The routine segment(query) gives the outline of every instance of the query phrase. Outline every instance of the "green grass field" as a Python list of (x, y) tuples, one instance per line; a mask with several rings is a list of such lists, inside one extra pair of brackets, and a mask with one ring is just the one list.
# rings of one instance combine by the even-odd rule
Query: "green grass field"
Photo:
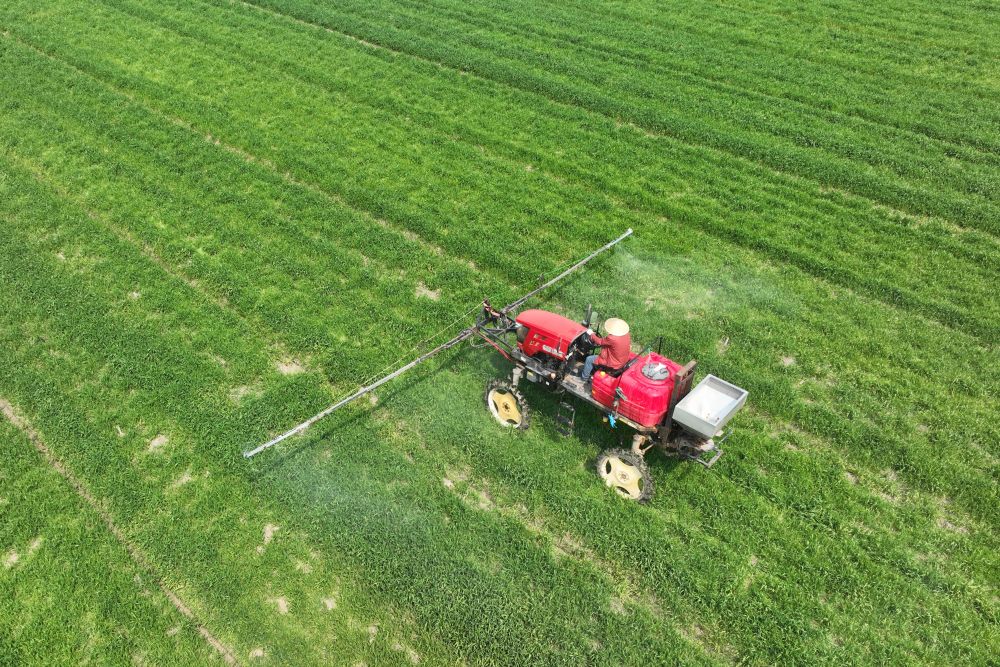
[[(913, 0), (748, 3), (400, 0), (10, 0), (0, 9), (0, 665), (204, 664), (345, 665), (992, 664), (1000, 652), (998, 484), (1000, 445), (1000, 10), (990, 3)], [(653, 456), (656, 496), (650, 505), (629, 504), (604, 487), (591, 469), (601, 449), (619, 444), (598, 413), (579, 409), (575, 436), (563, 440), (553, 428), (559, 399), (530, 387), (534, 424), (524, 434), (502, 431), (481, 404), (486, 381), (510, 371), (498, 354), (462, 346), (250, 462), (240, 452), (320, 411), (487, 298), (501, 304), (631, 226), (637, 236), (532, 303), (577, 318), (588, 304), (629, 321), (639, 343), (664, 335), (664, 351), (751, 391), (722, 460), (712, 470)]]

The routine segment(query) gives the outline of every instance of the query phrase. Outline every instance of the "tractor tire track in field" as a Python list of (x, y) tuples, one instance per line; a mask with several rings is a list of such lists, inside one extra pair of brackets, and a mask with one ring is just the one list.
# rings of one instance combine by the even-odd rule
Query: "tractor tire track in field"
[(135, 563), (151, 577), (176, 610), (195, 625), (199, 633), (208, 645), (218, 652), (228, 665), (238, 665), (234, 651), (203, 624), (185, 601), (168, 586), (148, 557), (139, 546), (121, 530), (101, 501), (94, 497), (87, 487), (51, 450), (44, 441), (40, 432), (7, 400), (0, 395), (0, 413), (26, 436), (46, 462), (63, 477), (80, 497), (100, 518)]
[[(891, 309), (917, 314), (926, 320), (981, 340), (993, 335), (990, 328), (968, 320), (964, 315), (946, 307), (923, 303), (901, 290), (887, 286), (867, 285), (853, 274), (812, 260), (768, 242), (749, 236), (737, 228), (686, 221), (716, 238), (777, 261), (789, 264), (818, 280), (836, 285), (856, 295), (865, 294)], [(49, 53), (18, 36), (5, 32), (9, 36), (33, 51), (67, 67), (164, 120), (192, 132), (207, 142), (235, 155), (250, 164), (257, 164), (276, 174), (291, 185), (308, 190), (357, 213), (372, 221), (416, 240), (429, 252), (444, 254), (443, 249), (419, 237), (416, 233), (376, 217), (371, 213), (346, 201), (337, 193), (298, 178), (288, 171), (281, 170), (271, 160), (257, 156), (238, 146), (222, 141), (183, 118), (164, 112), (146, 99), (120, 87), (64, 58)], [(604, 195), (610, 202), (634, 215), (648, 213), (615, 197)], [(264, 12), (277, 14), (297, 23), (337, 34), (341, 33), (325, 27), (264, 9)], [(876, 204), (864, 196), (850, 193), (858, 198)], [(510, 162), (509, 157), (493, 152), (499, 158)], [(559, 182), (563, 177), (547, 173), (552, 178)], [(317, 84), (300, 77), (293, 77), (313, 85)], [(784, 179), (792, 179), (790, 174), (779, 174)], [(255, 5), (237, 0), (242, 4), (255, 7)], [(448, 69), (445, 65), (434, 63), (439, 67)], [(386, 47), (372, 46), (376, 48), (391, 50)], [(794, 177), (809, 181), (807, 177)], [(578, 184), (578, 177), (571, 177)]]
[[(441, 61), (421, 55), (415, 51), (371, 41), (356, 34), (337, 29), (245, 0), (228, 0), (263, 12), (347, 38), (370, 49), (381, 50), (429, 64), (440, 68), (541, 98), (548, 102), (562, 107), (591, 113), (611, 121), (619, 122), (649, 137), (669, 138), (689, 146), (704, 149), (728, 158), (748, 162), (779, 176), (799, 178), (811, 181), (822, 187), (826, 187), (831, 184), (811, 175), (798, 174), (776, 166), (774, 162), (750, 156), (715, 142), (696, 141), (679, 132), (645, 125), (634, 120), (625, 120), (606, 110), (590, 105), (565, 100), (546, 91), (533, 89), (473, 70), (465, 70)], [(897, 198), (888, 202), (858, 191), (848, 183), (838, 183), (837, 187), (848, 191), (858, 197), (869, 201), (873, 205), (891, 206), (915, 216), (928, 215), (942, 216), (934, 211), (909, 209)], [(987, 228), (980, 230), (996, 236), (997, 231)]]

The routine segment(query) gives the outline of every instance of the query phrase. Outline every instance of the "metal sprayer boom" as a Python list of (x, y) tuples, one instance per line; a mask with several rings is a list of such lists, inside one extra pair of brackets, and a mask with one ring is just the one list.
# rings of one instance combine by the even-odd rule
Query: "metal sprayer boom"
[[(392, 372), (335, 403), (309, 419), (269, 441), (243, 453), (245, 458), (251, 458), (287, 439), (303, 432), (316, 423), (342, 407), (364, 396), (423, 362), (471, 337), (476, 332), (476, 325), (463, 330), (450, 340), (421, 355)], [(500, 312), (505, 314), (520, 307), (532, 297), (576, 271), (600, 254), (608, 250), (633, 234), (633, 230), (629, 228), (625, 233), (593, 252), (550, 280), (503, 308)]]

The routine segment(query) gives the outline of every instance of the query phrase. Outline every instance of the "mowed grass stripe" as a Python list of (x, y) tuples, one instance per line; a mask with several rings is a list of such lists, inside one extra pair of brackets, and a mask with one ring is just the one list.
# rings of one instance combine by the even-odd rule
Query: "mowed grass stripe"
[(825, 154), (817, 160), (811, 147), (747, 131), (723, 132), (713, 123), (672, 115), (650, 102), (631, 100), (624, 90), (613, 96), (601, 86), (568, 76), (551, 73), (511, 56), (502, 59), (494, 49), (450, 44), (457, 34), (453, 31), (435, 32), (435, 22), (422, 24), (419, 31), (413, 28), (402, 29), (382, 23), (385, 12), (362, 15), (345, 14), (305, 2), (292, 6), (257, 3), (274, 11), (329, 27), (353, 37), (517, 88), (537, 93), (553, 101), (585, 109), (612, 119), (621, 118), (648, 132), (668, 135), (696, 145), (704, 145), (734, 156), (748, 158), (778, 173), (802, 175), (918, 214), (941, 215), (971, 226), (988, 225), (984, 228), (996, 234), (999, 215), (995, 202), (982, 197), (938, 193), (939, 187), (924, 189), (872, 167), (863, 170), (847, 159), (836, 159)]
[[(880, 281), (879, 286), (871, 291), (877, 294), (884, 294), (887, 299), (900, 302), (909, 306), (918, 305), (922, 310), (946, 321), (955, 323), (971, 317), (981, 317), (992, 322), (993, 318), (976, 307), (962, 311), (955, 308), (951, 303), (953, 299), (952, 295), (937, 299), (931, 306), (918, 302), (904, 291), (892, 287), (884, 281)], [(792, 261), (813, 271), (831, 273), (842, 280), (847, 278), (850, 283), (857, 284), (856, 274), (850, 274), (838, 269), (831, 269), (829, 265), (821, 264), (817, 266), (816, 262), (798, 252), (792, 253), (785, 251), (777, 253), (779, 257), (788, 261)], [(748, 231), (721, 224), (719, 220), (712, 221), (710, 217), (704, 224), (713, 224), (722, 229), (728, 238), (746, 241)], [(975, 287), (968, 279), (969, 274), (964, 270), (956, 273), (962, 273), (962, 279), (954, 284), (968, 288)], [(996, 333), (992, 325), (985, 325), (975, 328), (988, 338)], [(917, 281), (927, 289), (943, 283), (933, 281)], [(927, 270), (934, 266), (922, 261), (921, 265)], [(981, 295), (982, 290), (970, 290)], [(870, 264), (866, 261), (862, 263), (867, 268)], [(936, 275), (941, 275), (940, 271), (932, 271)], [(630, 220), (622, 220), (622, 226)], [(841, 257), (850, 258), (849, 254)], [(569, 218), (573, 217), (570, 211)]]

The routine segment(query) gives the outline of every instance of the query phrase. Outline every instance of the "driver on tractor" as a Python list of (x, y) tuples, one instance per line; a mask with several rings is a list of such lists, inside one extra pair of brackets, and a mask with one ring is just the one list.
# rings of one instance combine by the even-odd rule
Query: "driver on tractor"
[(602, 348), (600, 354), (593, 354), (586, 357), (581, 377), (586, 383), (591, 380), (595, 365), (604, 367), (609, 370), (614, 370), (622, 367), (630, 360), (631, 352), (630, 326), (623, 320), (618, 318), (610, 318), (603, 323), (608, 336), (604, 337), (597, 336), (595, 332), (589, 331), (591, 343)]

